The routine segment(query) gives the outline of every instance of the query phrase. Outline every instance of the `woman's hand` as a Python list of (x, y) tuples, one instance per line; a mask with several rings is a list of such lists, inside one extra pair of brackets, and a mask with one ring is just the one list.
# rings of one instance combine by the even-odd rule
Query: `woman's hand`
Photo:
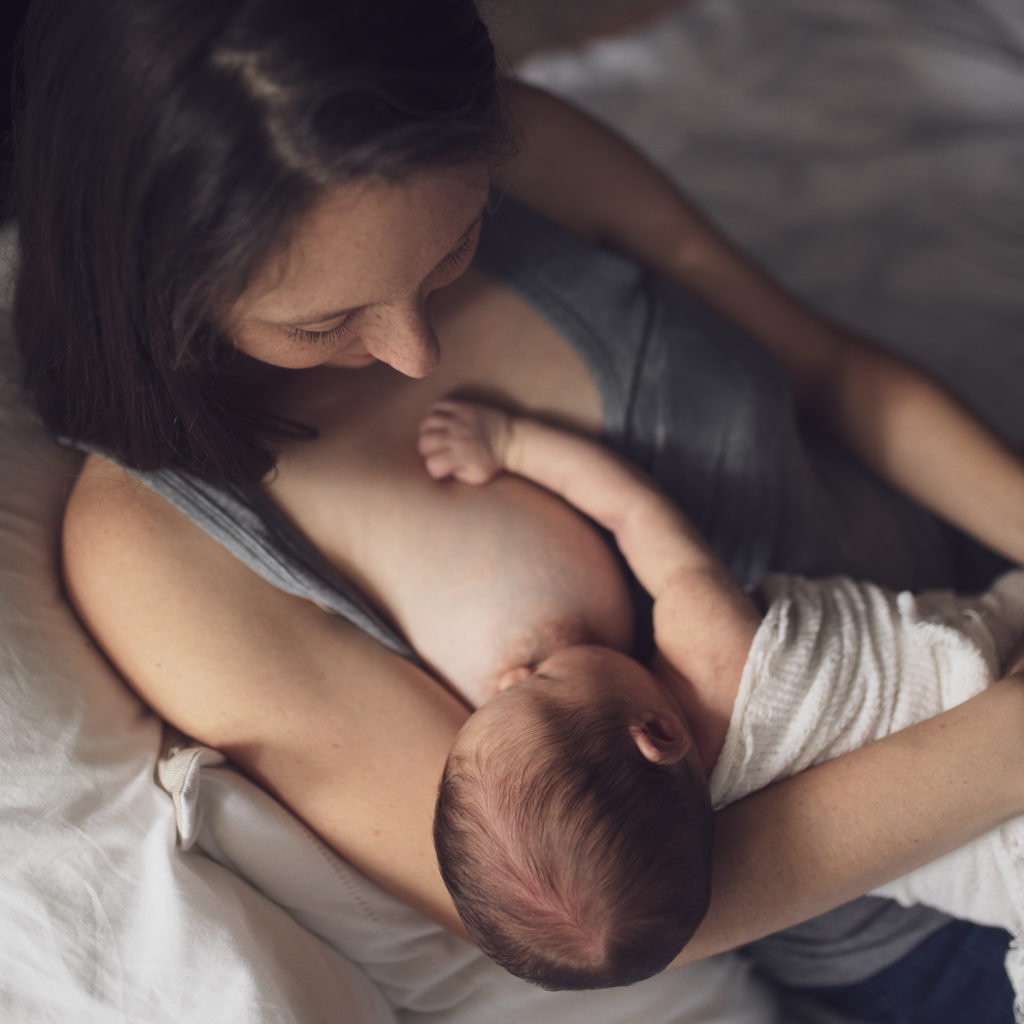
[(438, 481), (450, 477), (473, 486), (485, 484), (506, 467), (511, 437), (511, 418), (509, 414), (493, 407), (464, 401), (442, 400), (432, 405), (419, 425), (418, 448), (428, 474)]

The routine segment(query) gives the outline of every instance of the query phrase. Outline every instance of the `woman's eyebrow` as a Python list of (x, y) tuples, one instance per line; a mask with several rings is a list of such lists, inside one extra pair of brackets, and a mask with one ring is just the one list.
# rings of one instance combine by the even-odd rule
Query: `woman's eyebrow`
[[(291, 328), (301, 328), (320, 324), (332, 319), (350, 315), (366, 307), (362, 306), (347, 308), (317, 315), (298, 321), (285, 323), (280, 326)], [(487, 208), (486, 200), (477, 215), (443, 258), (434, 267), (440, 266), (449, 255), (461, 246), (482, 220)]]

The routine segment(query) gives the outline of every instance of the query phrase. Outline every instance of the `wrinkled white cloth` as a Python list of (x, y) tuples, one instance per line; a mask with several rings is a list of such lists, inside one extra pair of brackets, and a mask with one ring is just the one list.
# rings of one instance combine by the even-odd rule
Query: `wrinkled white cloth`
[[(717, 808), (775, 781), (859, 747), (963, 702), (999, 678), (1001, 667), (1024, 632), (1024, 570), (1004, 574), (985, 594), (966, 598), (944, 590), (915, 595), (839, 577), (819, 581), (773, 575), (762, 588), (769, 603), (746, 664), (724, 748), (711, 780), (712, 800)], [(1023, 816), (875, 892), (907, 904), (924, 903), (961, 918), (1008, 929), (1014, 938), (1007, 955), (1007, 970), (1016, 995), (1016, 1020), (1024, 1021), (1024, 951), (1020, 947), (1024, 923), (1024, 820)]]

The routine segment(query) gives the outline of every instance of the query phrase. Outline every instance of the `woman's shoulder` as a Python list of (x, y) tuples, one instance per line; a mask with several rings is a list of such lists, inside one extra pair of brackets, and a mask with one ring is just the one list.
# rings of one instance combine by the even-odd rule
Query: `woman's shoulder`
[[(312, 603), (274, 586), (202, 525), (202, 512), (222, 491), (182, 474), (180, 479), (194, 482), (185, 499), (167, 481), (176, 474), (145, 474), (146, 479), (99, 455), (88, 455), (71, 490), (65, 510), (62, 533), (62, 568), (68, 596), (91, 629), (93, 620), (111, 630), (121, 622), (138, 624), (146, 616), (187, 629), (209, 625), (201, 615), (216, 609), (222, 619), (226, 609), (257, 604), (265, 608), (285, 604), (316, 609)], [(231, 488), (223, 488), (224, 502), (230, 499)], [(250, 524), (236, 523), (238, 531)]]
[(510, 77), (502, 82), (503, 100), (514, 146), (512, 155), (496, 162), (492, 169), (492, 186), (497, 193), (509, 196), (521, 204), (587, 241), (598, 241), (598, 231), (588, 208), (574, 201), (576, 190), (566, 188), (567, 180), (578, 181), (577, 158), (571, 145), (569, 159), (563, 137), (567, 131), (573, 137), (578, 131), (579, 117), (553, 95)]
[[(268, 726), (276, 720), (268, 708), (285, 698), (294, 703), (319, 680), (344, 677), (348, 691), (387, 677), (408, 679), (420, 673), (402, 657), (389, 652), (355, 624), (271, 583), (160, 495), (120, 466), (90, 455), (73, 489), (64, 517), (62, 563), (66, 592), (84, 625), (118, 669), (151, 706), (186, 733), (213, 746), (231, 745), (239, 726), (250, 731), (262, 708)], [(248, 709), (243, 716), (223, 717), (225, 703)]]
[[(88, 457), (68, 499), (63, 525), (62, 564), (66, 593), (86, 629), (122, 674), (152, 707), (187, 733), (213, 745), (231, 740), (230, 734), (210, 731), (217, 709), (224, 700), (245, 699), (250, 679), (262, 669), (283, 683), (288, 670), (302, 660), (282, 637), (308, 616), (305, 603), (272, 587), (169, 503), (126, 470), (96, 455)], [(264, 629), (251, 629), (253, 621), (264, 621)]]
[(588, 242), (609, 246), (656, 267), (664, 266), (684, 238), (693, 234), (693, 213), (674, 185), (655, 165), (619, 134), (574, 105), (543, 90), (512, 78), (502, 83), (502, 95), (514, 148), (513, 156), (497, 162), (492, 170), (493, 186)]
[(248, 584), (245, 567), (236, 561), (175, 508), (127, 470), (100, 456), (88, 455), (70, 494), (63, 519), (61, 560), (67, 594), (85, 625), (115, 661), (137, 657), (137, 649), (159, 630), (176, 631), (185, 636), (202, 625), (194, 617), (216, 591), (223, 605), (242, 599)]
[(98, 455), (88, 455), (70, 493), (64, 515), (62, 535), (62, 560), (66, 579), (73, 601), (79, 592), (89, 594), (114, 575), (123, 584), (132, 577), (155, 578), (153, 571), (160, 559), (183, 554), (188, 547), (201, 543), (201, 533), (167, 502), (124, 468)]

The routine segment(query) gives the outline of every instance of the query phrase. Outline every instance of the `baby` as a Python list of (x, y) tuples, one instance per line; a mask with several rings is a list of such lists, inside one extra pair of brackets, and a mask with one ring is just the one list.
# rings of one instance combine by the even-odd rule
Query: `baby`
[[(471, 716), (455, 740), (440, 787), (435, 819), (435, 842), (442, 873), (468, 931), (487, 953), (513, 973), (551, 989), (627, 985), (663, 969), (686, 943), (706, 911), (710, 890), (711, 803), (707, 780), (730, 742), (713, 787), (716, 805), (942, 710), (997, 678), (1024, 625), (1024, 573), (1010, 574), (979, 599), (901, 594), (843, 579), (814, 582), (777, 576), (766, 583), (773, 598), (766, 617), (680, 512), (644, 476), (599, 445), (525, 417), (462, 401), (435, 404), (420, 426), (419, 449), (431, 477), (481, 485), (506, 470), (556, 493), (612, 533), (626, 562), (652, 598), (656, 652), (648, 669), (615, 648), (565, 645), (535, 664), (506, 674), (501, 692)], [(940, 879), (889, 894), (943, 905), (930, 890), (947, 890)], [(1005, 919), (1006, 892), (996, 887), (992, 922), (1019, 930), (1016, 911)], [(976, 887), (966, 905), (944, 908), (977, 919)]]

